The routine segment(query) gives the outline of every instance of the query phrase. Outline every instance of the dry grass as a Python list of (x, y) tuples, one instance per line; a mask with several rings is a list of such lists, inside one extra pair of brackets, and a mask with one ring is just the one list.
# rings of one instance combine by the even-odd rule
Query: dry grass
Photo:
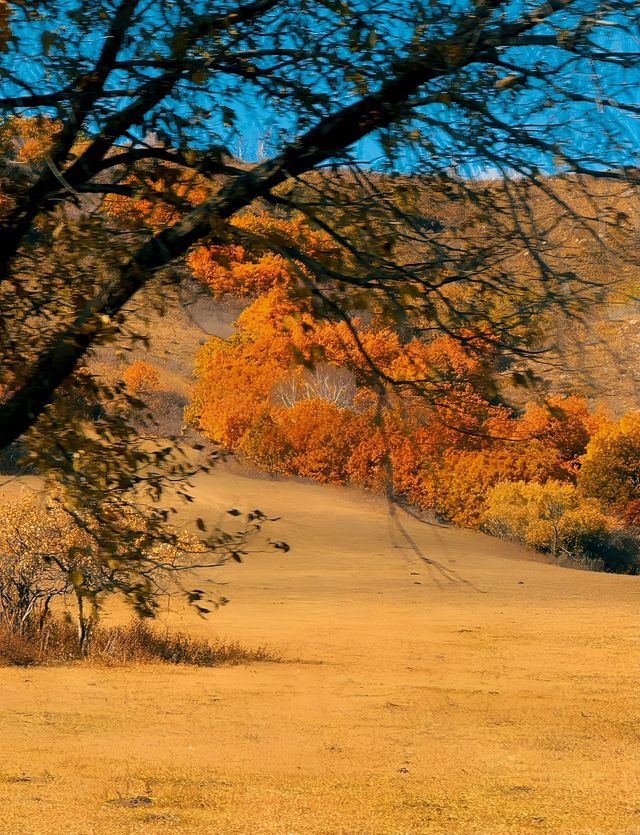
[[(291, 657), (324, 663), (247, 664), (200, 667), (162, 663), (112, 665), (85, 663), (1, 668), (0, 707), (0, 835), (490, 835), (640, 835), (640, 755), (638, 749), (638, 578), (571, 570), (533, 560), (519, 547), (474, 533), (404, 519), (424, 553), (448, 567), (460, 581), (450, 580), (399, 547), (381, 501), (356, 491), (274, 479), (251, 479), (223, 466), (214, 476), (196, 478), (194, 513), (210, 519), (231, 505), (287, 510), (277, 533), (293, 544), (290, 554), (264, 553), (197, 579), (224, 584), (231, 603), (206, 620), (176, 609), (166, 616), (175, 628), (205, 639), (228, 634), (246, 647), (268, 642)], [(109, 611), (106, 627), (122, 613)]]
[(77, 661), (120, 664), (159, 662), (207, 667), (265, 661), (279, 661), (277, 657), (265, 647), (250, 650), (238, 642), (207, 638), (159, 627), (147, 621), (135, 619), (124, 625), (97, 626), (93, 632), (88, 654), (84, 658), (79, 651), (76, 627), (61, 617), (51, 617), (41, 631), (21, 635), (15, 634), (0, 626), (0, 664), (18, 666)]

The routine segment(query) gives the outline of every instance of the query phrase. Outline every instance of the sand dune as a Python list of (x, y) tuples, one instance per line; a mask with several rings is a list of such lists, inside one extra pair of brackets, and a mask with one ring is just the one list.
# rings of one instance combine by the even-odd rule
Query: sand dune
[[(640, 831), (640, 773), (638, 695), (638, 578), (590, 573), (543, 564), (516, 547), (472, 533), (390, 516), (383, 501), (358, 491), (269, 478), (253, 478), (228, 467), (197, 481), (194, 513), (215, 522), (228, 507), (255, 508), (283, 517), (268, 533), (291, 544), (291, 553), (261, 553), (210, 574), (232, 602), (204, 622), (185, 612), (166, 617), (202, 634), (224, 634), (252, 645), (266, 643), (281, 652), (284, 663), (213, 669), (159, 667), (3, 669), (0, 680), (1, 834), (86, 835), (90, 833), (355, 834), (441, 833), (486, 835), (520, 833), (637, 835)], [(429, 563), (410, 547), (397, 522), (403, 525)]]

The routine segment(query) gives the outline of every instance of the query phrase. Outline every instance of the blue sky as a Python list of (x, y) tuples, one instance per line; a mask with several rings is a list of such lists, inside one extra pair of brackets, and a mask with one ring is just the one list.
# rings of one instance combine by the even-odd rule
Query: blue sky
[[(635, 31), (625, 34), (617, 27), (625, 10), (632, 14), (633, 5), (625, 0), (614, 0), (620, 9), (594, 37), (601, 48), (627, 54), (630, 67), (578, 60), (561, 70), (562, 50), (549, 46), (504, 50), (503, 59), (547, 77), (543, 81), (529, 75), (525, 82), (498, 93), (483, 69), (465, 73), (460, 86), (466, 96), (475, 96), (482, 85), (482, 103), (489, 103), (491, 115), (513, 128), (524, 129), (582, 159), (588, 166), (599, 167), (617, 163), (639, 164), (640, 128), (639, 116), (607, 105), (607, 98), (640, 107), (640, 39), (636, 15)], [(175, 120), (189, 117), (200, 106), (209, 113), (197, 127), (185, 126), (195, 144), (221, 143), (246, 160), (256, 160), (275, 151), (284, 137), (297, 133), (300, 114), (293, 99), (281, 106), (272, 96), (269, 100), (248, 83), (226, 87), (221, 81), (209, 102), (205, 90), (169, 100), (167, 132)], [(550, 152), (517, 149), (517, 140), (496, 128), (484, 125), (475, 134), (469, 131), (469, 115), (456, 106), (432, 105), (422, 110), (426, 125), (418, 120), (406, 128), (422, 130), (426, 141), (405, 145), (393, 164), (403, 170), (419, 170), (426, 165), (446, 167), (456, 165), (467, 175), (495, 174), (491, 153), (551, 170), (561, 162)], [(284, 20), (289, 31), (269, 31), (268, 25), (256, 41), (258, 46), (273, 44), (292, 47), (312, 33), (323, 39), (346, 61), (352, 58), (348, 47), (351, 27), (360, 26), (360, 39), (368, 44), (375, 30), (374, 43), (356, 54), (372, 74), (405, 42), (412, 28), (412, 20), (398, 19), (408, 4), (393, 0), (375, 4), (361, 0), (359, 10), (370, 9), (359, 18), (348, 19), (343, 31), (331, 31), (330, 13), (308, 0), (302, 0)], [(108, 0), (96, 0), (91, 5), (77, 0), (52, 0), (37, 4), (42, 16), (26, 25), (13, 22), (20, 40), (17, 49), (0, 56), (0, 67), (40, 90), (57, 83), (56, 48), (55, 41), (46, 55), (42, 44), (57, 36), (72, 44), (76, 34), (68, 12), (108, 7)], [(453, 10), (469, 8), (463, 1), (422, 4), (431, 16), (429, 32), (447, 31)], [(373, 135), (361, 141), (352, 153), (358, 158), (380, 168), (385, 162), (381, 143)], [(90, 61), (97, 53), (103, 40), (97, 25), (71, 47)], [(344, 79), (337, 79), (332, 106), (349, 103), (356, 95)], [(585, 103), (561, 101), (568, 95), (601, 95), (604, 104), (598, 107)], [(233, 128), (223, 126), (219, 105), (221, 101), (234, 110), (236, 118)], [(313, 80), (299, 76), (317, 92), (328, 92), (328, 73)], [(511, 17), (532, 5), (521, 1), (505, 7)], [(0, 82), (3, 96), (16, 90), (6, 76)], [(471, 135), (487, 145), (488, 153), (468, 141)], [(557, 33), (557, 28), (538, 27), (538, 33)], [(567, 16), (559, 23), (568, 28), (572, 22)], [(580, 0), (581, 9), (594, 5), (586, 0)], [(128, 49), (134, 54), (139, 47), (134, 41)], [(163, 9), (170, 8), (166, 0), (157, 0)], [(115, 86), (125, 79), (113, 78)]]

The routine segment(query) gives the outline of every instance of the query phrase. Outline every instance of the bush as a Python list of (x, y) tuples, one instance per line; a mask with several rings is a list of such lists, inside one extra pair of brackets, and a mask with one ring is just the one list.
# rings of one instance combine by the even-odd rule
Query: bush
[(270, 472), (279, 473), (289, 473), (293, 450), (279, 424), (275, 422), (269, 411), (265, 410), (248, 431), (243, 438), (240, 449), (247, 459), (257, 466)]
[(603, 512), (595, 500), (584, 497), (576, 487), (568, 483), (552, 481), (543, 484), (521, 482), (498, 482), (487, 497), (485, 510), (481, 518), (481, 528), (492, 535), (511, 540), (557, 557), (563, 556), (616, 573), (638, 573), (640, 569), (640, 540), (633, 533), (621, 529), (617, 521)]
[(159, 380), (156, 368), (152, 364), (142, 360), (137, 360), (125, 369), (122, 376), (127, 389), (134, 394), (152, 391), (157, 389), (159, 384)]
[(335, 404), (322, 400), (301, 400), (289, 409), (282, 409), (279, 415), (284, 436), (293, 451), (290, 464), (291, 472), (322, 482), (344, 482), (348, 480), (347, 468), (355, 440), (353, 429), (356, 422), (355, 416), (350, 410), (338, 408)]
[(229, 642), (222, 639), (212, 640), (162, 628), (151, 623), (147, 620), (135, 619), (125, 625), (107, 627), (99, 626), (93, 637), (89, 658), (95, 660), (120, 663), (160, 661), (177, 664), (189, 664), (201, 666), (215, 666), (221, 664), (236, 664), (257, 661), (278, 661), (278, 657), (263, 646), (254, 650), (245, 648), (237, 642)]
[(601, 528), (584, 526), (576, 534), (568, 545), (574, 555), (587, 561), (593, 562), (598, 569), (613, 573), (630, 574), (636, 575), (640, 573), (640, 538), (631, 531), (622, 528), (610, 527), (606, 529)]

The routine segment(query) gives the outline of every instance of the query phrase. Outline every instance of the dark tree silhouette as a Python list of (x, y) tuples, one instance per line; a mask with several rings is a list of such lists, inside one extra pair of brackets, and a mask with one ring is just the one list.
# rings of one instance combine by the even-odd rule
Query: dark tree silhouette
[[(640, 112), (632, 91), (638, 80), (638, 22), (635, 4), (626, 0), (547, 0), (543, 3), (465, 2), (344, 3), (340, 0), (259, 0), (246, 4), (125, 0), (3, 2), (4, 29), (0, 67), (0, 105), (4, 114), (0, 275), (2, 282), (2, 371), (6, 389), (0, 408), (0, 446), (10, 444), (34, 423), (91, 346), (122, 328), (121, 309), (161, 269), (185, 255), (194, 244), (236, 241), (232, 217), (257, 201), (303, 211), (342, 245), (339, 263), (305, 259), (318, 279), (305, 287), (327, 311), (346, 317), (351, 299), (376, 298), (412, 327), (451, 331), (492, 317), (493, 331), (513, 347), (531, 349), (517, 327), (543, 308), (578, 309), (576, 286), (599, 287), (603, 276), (560, 259), (552, 246), (565, 215), (596, 248), (612, 245), (613, 230), (628, 220), (588, 194), (599, 180), (636, 182), (633, 118)], [(172, 200), (172, 222), (126, 230), (109, 218), (101, 200), (106, 194), (125, 199)], [(267, 157), (254, 163), (234, 161), (229, 145), (261, 119)], [(54, 127), (39, 156), (22, 159), (17, 123), (39, 117), (42, 129)], [(198, 203), (158, 185), (160, 170), (206, 185)], [(394, 184), (356, 160), (378, 152), (377, 171), (403, 171)], [(428, 217), (409, 172), (420, 175), (433, 199)], [(437, 217), (438, 197), (459, 207), (445, 223)], [(486, 290), (504, 298), (499, 315)], [(295, 255), (277, 240), (260, 242)]]

